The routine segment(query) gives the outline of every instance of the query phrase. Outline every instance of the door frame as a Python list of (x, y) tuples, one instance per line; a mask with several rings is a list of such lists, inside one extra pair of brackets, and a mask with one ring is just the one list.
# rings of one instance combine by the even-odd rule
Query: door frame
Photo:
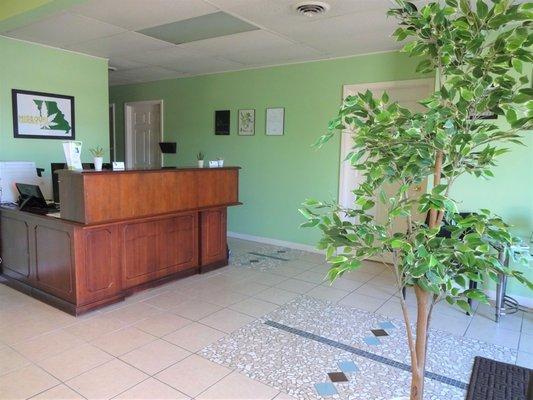
[(111, 103), (110, 102), (109, 107), (111, 110), (112, 121), (110, 121), (110, 126), (112, 130), (110, 134), (110, 146), (112, 149), (112, 151), (110, 155), (110, 160), (111, 162), (116, 161), (117, 148), (116, 131), (116, 107), (115, 103)]
[[(124, 103), (124, 115), (125, 137), (125, 161), (126, 167), (131, 168), (132, 166), (132, 153), (133, 155), (132, 142), (131, 138), (132, 136), (131, 115), (132, 110), (135, 105), (159, 105), (160, 109), (160, 142), (164, 141), (163, 140), (163, 136), (164, 106), (164, 102), (161, 98), (160, 100), (148, 100), (142, 101), (128, 102)], [(161, 155), (160, 159), (161, 163), (161, 168), (163, 165), (163, 156)]]
[[(354, 92), (363, 93), (367, 90), (379, 90), (391, 88), (396, 88), (407, 87), (416, 85), (417, 86), (427, 85), (429, 90), (431, 89), (430, 93), (433, 92), (435, 85), (435, 78), (421, 78), (419, 79), (402, 80), (355, 84), (347, 84), (343, 85), (342, 94), (342, 102), (346, 98), (348, 94)], [(349, 172), (347, 163), (344, 162), (344, 158), (351, 148), (351, 135), (346, 131), (342, 131), (341, 136), (339, 152), (340, 157), (339, 162), (339, 175), (338, 198), (338, 204), (347, 207), (353, 207), (353, 205), (346, 204), (351, 193), (350, 189), (345, 187)]]

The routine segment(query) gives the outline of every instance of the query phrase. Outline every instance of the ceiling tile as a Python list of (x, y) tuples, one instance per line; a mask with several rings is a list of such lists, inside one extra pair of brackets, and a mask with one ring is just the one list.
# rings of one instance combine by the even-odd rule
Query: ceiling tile
[[(341, 16), (328, 19), (318, 20), (308, 24), (295, 25), (287, 28), (287, 35), (296, 41), (331, 55), (350, 55), (381, 51), (401, 47), (391, 36), (397, 25), (395, 20), (386, 16), (380, 11), (366, 11), (360, 13)], [(380, 44), (373, 49), (372, 44)]]
[(262, 49), (228, 53), (224, 57), (228, 59), (252, 66), (262, 66), (289, 63), (326, 58), (326, 55), (318, 51), (302, 45), (289, 44), (285, 46), (272, 49)]
[(205, 54), (199, 54), (193, 50), (174, 45), (170, 47), (166, 47), (162, 49), (151, 51), (136, 52), (124, 54), (124, 58), (136, 62), (151, 65), (162, 65), (171, 64), (187, 57), (205, 57)]
[(201, 0), (93, 0), (90, 0), (70, 8), (70, 11), (97, 19), (103, 21), (131, 30), (137, 30), (181, 20), (192, 18), (218, 11), (217, 8)]
[[(279, 10), (292, 10), (297, 16), (297, 12), (294, 9), (294, 5), (301, 2), (301, 0), (290, 1), (286, 0), (209, 0), (210, 3), (220, 8), (235, 11), (241, 11), (252, 8), (262, 12), (263, 14), (279, 12)], [(390, 0), (321, 0), (322, 2), (327, 3), (330, 7), (327, 13), (311, 18), (318, 18), (342, 15), (348, 13), (355, 12), (367, 9), (389, 7), (394, 3)], [(418, 2), (423, 0), (414, 0)]]
[[(368, 53), (396, 49), (401, 46), (389, 37), (396, 27), (396, 20), (386, 17), (386, 10), (392, 6), (390, 0), (324, 0), (332, 6), (326, 14), (310, 18), (297, 14), (292, 7), (297, 0), (88, 0), (63, 12), (9, 32), (7, 36), (109, 58), (109, 65), (118, 69), (108, 76), (111, 85), (141, 82), (265, 66)], [(215, 21), (221, 16), (252, 31), (228, 34), (227, 27)], [(136, 29), (167, 39), (162, 40), (139, 33)], [(416, 5), (421, 5), (429, 0), (415, 0)], [(177, 45), (170, 42), (181, 42), (195, 40)]]
[(343, 41), (341, 40), (334, 45), (333, 46), (329, 45), (327, 41), (320, 44), (314, 47), (320, 47), (327, 51), (330, 58), (333, 57), (342, 57), (380, 52), (391, 51), (397, 50), (401, 48), (401, 45), (391, 39), (376, 35), (371, 39), (359, 41)]
[(191, 75), (204, 74), (234, 70), (242, 69), (246, 66), (240, 63), (216, 57), (204, 56), (194, 56), (185, 56), (178, 61), (166, 64), (165, 67), (172, 69)]
[(304, 24), (315, 21), (353, 13), (358, 13), (373, 10), (381, 10), (384, 12), (391, 7), (393, 3), (389, 0), (325, 0), (331, 7), (326, 13), (310, 17), (304, 16), (299, 14), (294, 10), (293, 5), (298, 1), (276, 0), (210, 0), (212, 4), (235, 15), (246, 19), (263, 27), (275, 30), (281, 32), (280, 28), (297, 24)]
[(134, 81), (131, 81), (125, 78), (115, 77), (114, 77), (110, 75), (108, 81), (109, 85), (112, 86), (122, 85), (126, 84), (135, 83)]
[(125, 31), (124, 29), (90, 18), (85, 17), (68, 13), (61, 13), (56, 15), (17, 29), (7, 32), (6, 36), (53, 46), (61, 46), (70, 44), (104, 37), (120, 33)]
[(124, 80), (141, 82), (175, 78), (183, 76), (183, 74), (177, 71), (156, 66), (149, 66), (140, 68), (122, 71), (110, 72), (109, 76), (116, 80)]
[(257, 27), (223, 12), (218, 12), (201, 16), (181, 21), (174, 22), (138, 31), (149, 36), (177, 44), (185, 43), (243, 32), (257, 30)]
[(254, 31), (241, 33), (198, 41), (181, 45), (182, 48), (190, 49), (214, 56), (223, 56), (228, 53), (232, 53), (256, 50), (273, 49), (286, 46), (293, 43), (276, 35), (265, 31)]
[(73, 50), (106, 57), (112, 57), (126, 53), (148, 51), (155, 50), (171, 46), (170, 43), (156, 39), (134, 32), (127, 32), (111, 36), (105, 38), (88, 41), (66, 46), (66, 48)]
[(118, 70), (123, 70), (139, 68), (145, 66), (145, 64), (143, 63), (137, 62), (121, 56), (122, 57), (115, 56), (111, 56), (109, 59), (109, 66), (116, 68)]

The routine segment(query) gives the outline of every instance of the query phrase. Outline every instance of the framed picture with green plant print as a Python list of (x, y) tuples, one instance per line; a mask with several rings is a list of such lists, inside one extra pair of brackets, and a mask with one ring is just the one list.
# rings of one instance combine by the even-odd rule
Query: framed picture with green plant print
[(255, 134), (255, 109), (243, 109), (238, 111), (238, 135), (245, 136), (250, 136)]

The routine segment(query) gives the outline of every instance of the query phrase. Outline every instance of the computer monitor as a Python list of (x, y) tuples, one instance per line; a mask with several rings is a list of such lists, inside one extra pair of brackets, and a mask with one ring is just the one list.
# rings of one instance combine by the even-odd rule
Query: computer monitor
[(20, 195), (21, 199), (21, 209), (25, 203), (31, 203), (32, 206), (35, 206), (44, 208), (48, 207), (46, 201), (38, 185), (29, 184), (21, 183), (16, 183), (15, 185)]
[(160, 149), (163, 154), (176, 154), (177, 150), (177, 146), (176, 142), (160, 142), (159, 145)]
[[(53, 192), (53, 199), (54, 203), (60, 203), (59, 186), (58, 175), (56, 172), (57, 170), (66, 169), (67, 165), (64, 163), (51, 163), (52, 186)], [(82, 166), (84, 170), (94, 169), (94, 163), (83, 163)]]

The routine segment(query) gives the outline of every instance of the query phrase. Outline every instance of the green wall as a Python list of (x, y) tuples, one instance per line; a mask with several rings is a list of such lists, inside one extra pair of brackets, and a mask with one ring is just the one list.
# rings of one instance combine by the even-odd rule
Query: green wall
[(73, 5), (83, 2), (87, 0), (0, 0), (0, 32), (4, 32), (33, 22), (37, 20), (48, 16), (65, 9)]
[[(343, 84), (408, 79), (414, 78), (415, 62), (398, 53), (384, 53), (349, 58), (227, 73), (133, 85), (112, 87), (110, 91), (110, 101), (116, 104), (117, 136), (123, 141), (123, 102), (156, 99), (164, 99), (164, 140), (176, 140), (178, 144), (177, 158), (166, 158), (166, 164), (194, 164), (197, 151), (203, 151), (209, 160), (221, 156), (228, 165), (242, 165), (240, 189), (240, 197), (244, 205), (230, 209), (229, 231), (314, 245), (318, 237), (316, 230), (298, 228), (302, 221), (297, 210), (299, 204), (308, 197), (336, 199), (338, 189), (339, 159), (339, 141), (335, 140), (320, 151), (310, 148), (311, 144), (326, 130), (329, 119), (334, 116), (341, 100)], [(285, 107), (285, 135), (277, 137), (265, 136), (265, 111), (266, 107)], [(237, 109), (252, 108), (256, 110), (256, 136), (237, 136)], [(214, 112), (218, 109), (231, 109), (231, 136), (217, 136), (213, 134)]]
[[(316, 243), (319, 236), (316, 230), (297, 228), (302, 221), (297, 211), (298, 206), (305, 198), (336, 199), (338, 190), (339, 143), (338, 138), (318, 152), (309, 146), (326, 130), (329, 119), (334, 116), (340, 103), (343, 84), (348, 84), (417, 78), (414, 72), (415, 62), (397, 53), (382, 53), (349, 58), (154, 82), (150, 83), (112, 87), (110, 91), (110, 101), (116, 104), (116, 121), (119, 158), (123, 158), (123, 102), (162, 99), (164, 103), (164, 138), (178, 141), (178, 156), (165, 159), (167, 165), (190, 165), (195, 163), (195, 154), (199, 151), (206, 153), (208, 159), (223, 157), (228, 165), (242, 165), (240, 191), (242, 206), (231, 208), (229, 218), (229, 231), (312, 245)], [(533, 135), (529, 132), (525, 137), (526, 146), (512, 146), (512, 152), (503, 156), (494, 171), (496, 177), (487, 181), (466, 177), (459, 181), (453, 194), (458, 201), (461, 210), (472, 210), (484, 207), (492, 209), (513, 225), (516, 234), (528, 237), (533, 229), (533, 175), (532, 161)], [(286, 126), (284, 137), (265, 137), (265, 107), (285, 107)], [(251, 137), (237, 136), (237, 109), (256, 108), (256, 135)], [(231, 109), (231, 136), (217, 136), (213, 135), (213, 116), (216, 109)], [(525, 288), (511, 282), (510, 293), (532, 297)], [(532, 269), (525, 267), (527, 275), (533, 280)]]
[(28, 11), (42, 6), (47, 4), (53, 0), (26, 0), (22, 1), (18, 0), (3, 0), (2, 4), (0, 8), (0, 21)]
[(91, 159), (88, 148), (98, 145), (109, 147), (108, 110), (108, 83), (107, 60), (60, 50), (16, 40), (0, 37), (0, 160), (9, 161), (15, 160), (26, 161), (35, 161), (37, 166), (49, 169), (51, 163), (64, 161), (62, 146), (62, 140), (42, 139), (15, 139), (13, 135), (11, 89), (21, 89), (75, 96), (75, 119), (76, 139), (83, 141), (82, 159), (87, 162)]
[[(241, 183), (241, 198), (245, 205), (232, 210), (229, 229), (236, 232), (313, 245), (317, 238), (315, 231), (298, 229), (300, 218), (296, 210), (301, 201), (310, 196), (325, 199), (336, 199), (338, 187), (339, 139), (319, 151), (309, 148), (314, 140), (325, 131), (329, 120), (334, 115), (340, 102), (343, 84), (417, 78), (413, 71), (416, 62), (397, 53), (382, 53), (349, 58), (154, 82), (150, 83), (112, 87), (110, 91), (110, 101), (116, 103), (117, 135), (120, 159), (123, 155), (123, 103), (130, 101), (164, 99), (164, 140), (177, 140), (179, 148), (177, 158), (166, 158), (166, 164), (192, 164), (198, 151), (206, 152), (208, 158), (223, 157), (229, 164), (242, 166)], [(528, 236), (533, 228), (533, 186), (524, 182), (532, 182), (531, 153), (533, 146), (533, 135), (525, 135), (526, 146), (513, 146), (511, 154), (504, 155), (495, 170), (495, 178), (487, 181), (466, 177), (458, 182), (454, 194), (462, 210), (471, 210), (483, 207), (490, 208), (514, 225), (516, 234)], [(265, 134), (265, 107), (285, 106), (286, 125), (285, 136), (268, 138)], [(237, 136), (237, 110), (241, 108), (256, 108), (256, 135), (251, 137)], [(213, 135), (213, 114), (216, 109), (231, 109), (231, 135), (226, 137)]]
[[(464, 176), (456, 182), (452, 195), (460, 201), (459, 205), (460, 211), (469, 211), (482, 208), (486, 208), (501, 216), (505, 221), (513, 226), (512, 230), (514, 234), (524, 238), (528, 243), (533, 230), (533, 132), (522, 132), (525, 146), (509, 145), (510, 152), (502, 156), (498, 164), (494, 169), (495, 176), (488, 181), (470, 176)], [(510, 280), (508, 290), (511, 294), (533, 298), (532, 292), (514, 280)], [(525, 266), (517, 261), (511, 262), (514, 267), (523, 271), (529, 279), (533, 281), (533, 259)]]

